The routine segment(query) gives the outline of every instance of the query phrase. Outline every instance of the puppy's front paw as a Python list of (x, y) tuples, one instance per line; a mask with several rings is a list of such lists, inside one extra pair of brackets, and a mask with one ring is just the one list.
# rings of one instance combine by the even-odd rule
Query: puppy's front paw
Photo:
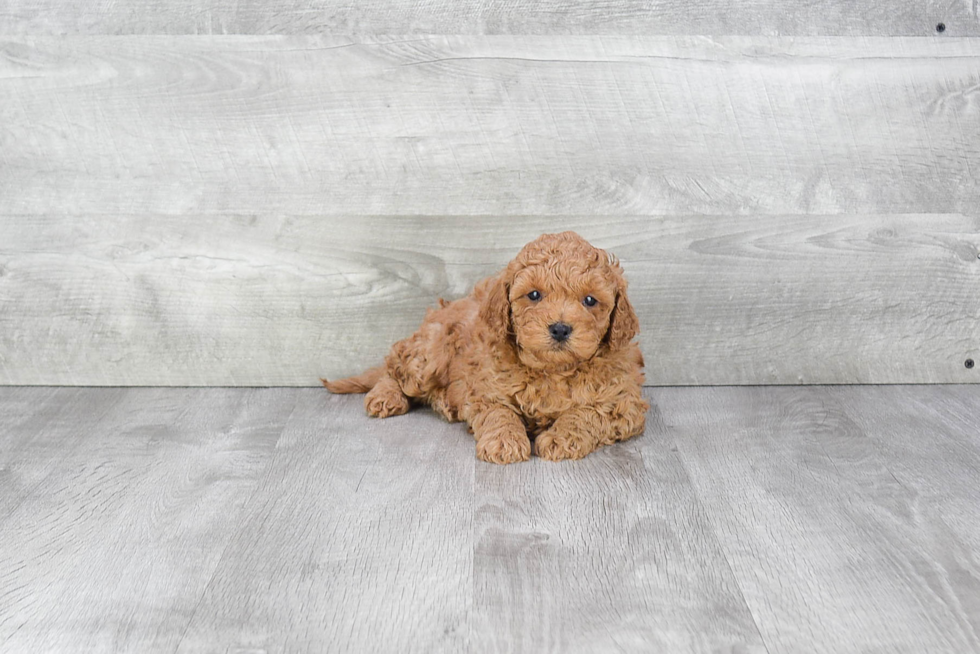
[(365, 398), (365, 408), (369, 416), (381, 418), (404, 414), (409, 410), (409, 401), (393, 379), (387, 378), (379, 381), (367, 394)]
[(529, 460), (531, 452), (530, 442), (526, 434), (516, 430), (509, 430), (501, 429), (480, 438), (477, 442), (477, 457), (481, 460), (492, 463), (501, 464), (515, 463)]
[(597, 449), (597, 443), (583, 434), (559, 428), (553, 426), (539, 435), (535, 439), (535, 453), (538, 457), (553, 461), (572, 459), (580, 459)]

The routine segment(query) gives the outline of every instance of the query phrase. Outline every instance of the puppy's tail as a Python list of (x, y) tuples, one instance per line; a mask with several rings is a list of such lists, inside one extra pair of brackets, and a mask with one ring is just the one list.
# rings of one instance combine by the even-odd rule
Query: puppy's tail
[(383, 374), (384, 370), (384, 366), (377, 366), (364, 372), (359, 375), (337, 380), (329, 381), (321, 377), (321, 381), (326, 388), (333, 393), (338, 394), (365, 393), (372, 389), (377, 383)]

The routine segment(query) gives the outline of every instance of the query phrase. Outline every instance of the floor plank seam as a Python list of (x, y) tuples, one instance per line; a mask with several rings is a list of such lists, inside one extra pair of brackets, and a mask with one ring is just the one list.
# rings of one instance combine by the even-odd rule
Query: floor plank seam
[[(759, 617), (752, 604), (748, 602), (740, 579), (731, 561), (731, 555), (720, 536), (717, 526), (711, 516), (696, 484), (678, 443), (672, 426), (668, 426), (658, 408), (660, 423), (666, 433), (670, 434), (671, 451), (679, 463), (704, 518), (711, 530), (711, 534), (724, 556), (725, 565), (738, 590), (738, 594), (752, 619), (753, 624), (766, 652), (772, 654), (772, 650), (759, 623)], [(650, 395), (651, 403), (656, 399)]]
[(273, 463), (275, 452), (277, 452), (283, 436), (296, 412), (298, 401), (294, 401), (289, 413), (283, 420), (271, 453), (260, 472), (256, 473), (256, 480), (238, 512), (238, 525), (233, 531), (232, 536), (227, 539), (203, 589), (193, 609), (189, 615), (179, 638), (172, 653), (177, 654), (186, 638), (189, 630), (204, 600), (211, 589), (231, 546), (242, 532), (244, 527), (241, 519), (248, 514), (247, 509), (255, 498)]

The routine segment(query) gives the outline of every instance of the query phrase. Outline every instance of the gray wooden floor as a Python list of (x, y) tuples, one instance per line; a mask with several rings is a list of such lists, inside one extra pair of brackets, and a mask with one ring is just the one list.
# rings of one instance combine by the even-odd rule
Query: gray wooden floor
[(385, 422), (364, 418), (358, 397), (334, 397), (313, 389), (148, 389), (0, 388), (0, 652), (321, 652), (978, 652), (980, 643), (980, 386), (648, 388), (653, 406), (645, 435), (572, 464), (529, 463), (500, 468), (476, 461), (470, 436), (423, 410)]

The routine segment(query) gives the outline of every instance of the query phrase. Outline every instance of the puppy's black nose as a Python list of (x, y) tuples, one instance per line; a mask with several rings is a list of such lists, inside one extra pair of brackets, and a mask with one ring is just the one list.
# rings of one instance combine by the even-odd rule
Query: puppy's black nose
[(572, 327), (565, 323), (559, 322), (558, 323), (554, 323), (549, 326), (549, 332), (552, 338), (557, 342), (563, 342), (567, 340), (572, 331)]

